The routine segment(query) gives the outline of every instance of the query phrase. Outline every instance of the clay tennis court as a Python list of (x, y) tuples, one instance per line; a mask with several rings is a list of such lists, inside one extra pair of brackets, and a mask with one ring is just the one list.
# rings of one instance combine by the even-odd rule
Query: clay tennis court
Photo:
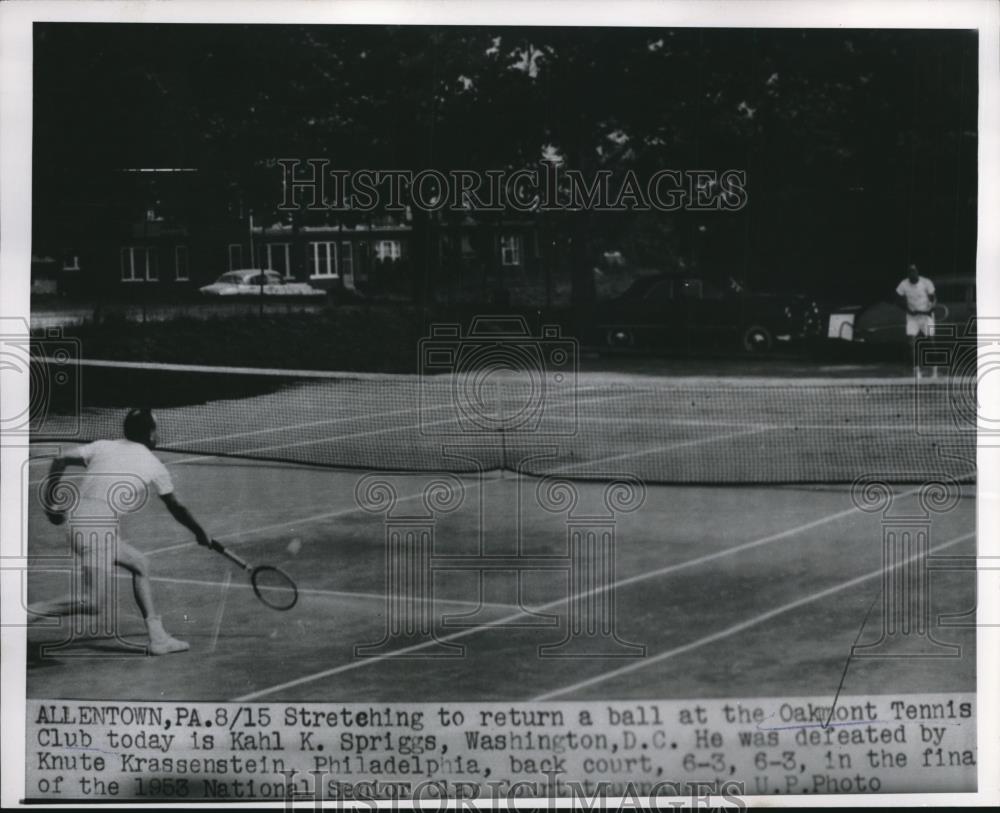
[[(464, 700), (784, 696), (975, 690), (975, 630), (938, 617), (975, 608), (974, 573), (936, 569), (929, 577), (930, 628), (919, 633), (956, 647), (919, 658), (851, 657), (852, 646), (876, 642), (882, 634), (883, 536), (887, 515), (858, 507), (857, 476), (881, 474), (893, 492), (892, 516), (925, 516), (931, 557), (975, 555), (975, 488), (967, 441), (950, 422), (944, 381), (922, 406), (899, 381), (669, 381), (606, 376), (580, 379), (576, 393), (547, 399), (549, 434), (466, 432), (446, 387), (429, 398), (411, 381), (354, 378), (352, 385), (309, 382), (241, 394), (212, 394), (197, 406), (168, 402), (158, 409), (162, 451), (180, 495), (212, 535), (250, 561), (283, 567), (299, 584), (299, 601), (290, 612), (276, 612), (259, 603), (240, 569), (197, 544), (157, 504), (122, 520), (123, 537), (151, 555), (158, 603), (167, 629), (192, 644), (189, 653), (151, 659), (112, 638), (73, 638), (53, 652), (44, 648), (68, 639), (66, 628), (35, 626), (29, 631), (28, 695), (36, 697), (189, 700)], [(387, 568), (387, 530), (408, 523), (430, 527), (432, 578), (420, 595), (409, 592), (402, 617)], [(30, 602), (68, 590), (66, 530), (48, 525), (36, 499), (29, 504)], [(571, 531), (590, 524), (612, 529), (613, 573), (598, 590), (584, 588), (569, 556)], [(579, 634), (570, 648), (559, 648), (588, 607), (614, 611), (612, 636)], [(118, 579), (121, 637), (140, 645), (145, 639), (127, 579)], [(952, 503), (928, 513), (920, 495), (925, 480), (954, 477)], [(359, 489), (374, 479), (390, 483), (396, 499), (390, 512), (359, 504)], [(84, 434), (112, 432), (119, 404), (84, 408)], [(35, 442), (27, 478), (37, 484), (59, 442)], [(447, 510), (429, 511), (424, 494), (433, 481), (445, 484)], [(632, 502), (609, 510), (609, 487), (631, 482)], [(385, 637), (398, 618), (414, 620), (415, 628)], [(573, 510), (558, 501), (561, 483), (573, 492)], [(433, 634), (421, 636), (419, 619), (427, 619)], [(921, 407), (924, 433), (913, 430)], [(450, 430), (435, 434), (421, 420)]]

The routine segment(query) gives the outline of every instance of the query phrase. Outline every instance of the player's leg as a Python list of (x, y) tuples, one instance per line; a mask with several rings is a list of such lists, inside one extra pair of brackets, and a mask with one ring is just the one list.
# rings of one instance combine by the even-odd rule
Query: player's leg
[(918, 362), (916, 345), (917, 335), (912, 335), (908, 337), (913, 370), (915, 376), (918, 380), (922, 378), (922, 370)]
[(911, 361), (914, 374), (917, 379), (922, 378), (922, 372), (918, 362), (916, 351), (916, 343), (921, 327), (918, 315), (908, 313), (906, 319), (906, 334), (909, 344)]
[(71, 591), (58, 598), (31, 604), (28, 608), (30, 623), (43, 621), (47, 618), (95, 614), (98, 610), (100, 603), (97, 592), (100, 581), (94, 571), (94, 558), (91, 551), (85, 546), (74, 546), (74, 571), (71, 576)]
[[(934, 315), (932, 313), (927, 315), (927, 318), (923, 328), (924, 335), (928, 338), (933, 338), (935, 334), (934, 326), (935, 327)], [(938, 378), (938, 365), (932, 365), (932, 378)]]
[(172, 637), (164, 630), (160, 617), (156, 614), (149, 571), (148, 557), (124, 541), (119, 541), (117, 553), (116, 563), (130, 572), (132, 576), (133, 592), (136, 602), (145, 621), (150, 639), (150, 654), (158, 655), (189, 650), (189, 644)]

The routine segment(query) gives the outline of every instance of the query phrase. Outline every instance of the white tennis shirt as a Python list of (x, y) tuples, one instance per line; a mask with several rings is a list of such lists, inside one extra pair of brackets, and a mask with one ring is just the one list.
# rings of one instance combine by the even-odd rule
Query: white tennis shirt
[(909, 310), (919, 313), (930, 311), (931, 307), (930, 297), (935, 294), (935, 288), (931, 280), (920, 275), (915, 283), (911, 283), (909, 278), (905, 278), (897, 287), (896, 292), (899, 296), (904, 296)]
[(137, 480), (155, 490), (156, 494), (162, 496), (173, 492), (174, 486), (169, 472), (160, 460), (144, 445), (126, 439), (98, 441), (78, 447), (68, 454), (82, 459), (86, 466), (86, 472), (77, 483), (81, 501), (75, 512), (77, 516), (99, 516), (108, 514), (111, 491), (118, 483), (128, 483), (135, 487)]

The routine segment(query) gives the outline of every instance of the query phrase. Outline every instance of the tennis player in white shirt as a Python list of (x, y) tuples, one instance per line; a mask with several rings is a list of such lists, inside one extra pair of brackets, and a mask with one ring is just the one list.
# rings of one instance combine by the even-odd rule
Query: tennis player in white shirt
[[(913, 351), (918, 336), (932, 337), (934, 333), (934, 322), (933, 309), (936, 304), (936, 293), (934, 284), (931, 280), (920, 275), (916, 264), (909, 264), (908, 269), (908, 276), (900, 282), (896, 289), (897, 301), (907, 312), (906, 323), (906, 334), (909, 338)], [(914, 366), (918, 377), (922, 374), (914, 354)], [(934, 371), (935, 376), (937, 371), (935, 366)]]
[[(79, 502), (74, 511), (80, 516), (99, 516), (108, 514), (108, 489), (115, 484), (114, 475), (135, 477), (156, 492), (173, 517), (193, 533), (200, 545), (209, 546), (210, 540), (203, 528), (177, 499), (169, 472), (151, 450), (157, 445), (156, 421), (148, 409), (132, 409), (124, 420), (124, 440), (101, 440), (74, 448), (52, 461), (46, 494), (52, 494), (67, 466), (84, 466), (87, 471), (78, 484)], [(119, 537), (112, 566), (106, 551), (93, 551), (88, 546), (107, 542), (74, 542), (74, 553), (82, 570), (83, 595), (33, 606), (30, 612), (41, 615), (95, 614), (104, 603), (97, 587), (103, 580), (94, 571), (95, 567), (118, 566), (131, 573), (134, 597), (145, 621), (149, 637), (148, 653), (158, 655), (186, 651), (190, 645), (166, 633), (154, 604), (147, 556)], [(65, 514), (47, 508), (47, 516), (55, 525), (65, 522)], [(44, 501), (46, 506), (54, 505), (48, 495)]]

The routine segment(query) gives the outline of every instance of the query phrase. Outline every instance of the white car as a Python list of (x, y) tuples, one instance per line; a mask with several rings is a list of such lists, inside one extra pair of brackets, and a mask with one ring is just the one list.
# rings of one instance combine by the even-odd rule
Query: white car
[(214, 283), (204, 286), (199, 289), (203, 295), (216, 296), (260, 296), (263, 292), (263, 296), (325, 296), (325, 291), (313, 287), (307, 283), (286, 281), (278, 272), (272, 270), (240, 269), (227, 272), (219, 277)]

